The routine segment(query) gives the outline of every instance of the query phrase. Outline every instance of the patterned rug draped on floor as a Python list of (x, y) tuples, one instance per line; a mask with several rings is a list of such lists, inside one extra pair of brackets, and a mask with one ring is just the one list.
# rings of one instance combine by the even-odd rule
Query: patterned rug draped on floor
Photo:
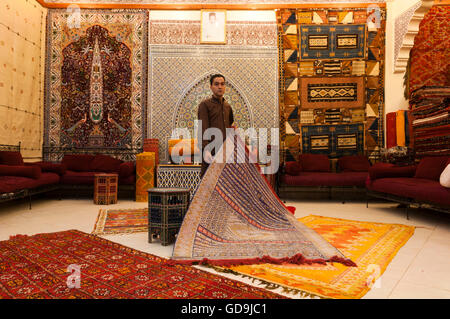
[[(183, 265), (168, 265), (168, 260), (132, 249), (96, 236), (73, 230), (29, 236), (22, 235), (14, 236), (9, 240), (0, 242), (0, 299), (26, 298), (63, 299), (69, 298), (96, 299), (124, 298), (129, 299), (139, 298), (156, 299), (192, 298), (205, 299), (252, 299), (285, 298), (280, 295), (239, 282)], [(70, 265), (80, 267), (80, 288), (76, 288), (76, 272), (67, 271)]]
[(414, 227), (396, 224), (374, 223), (333, 218), (310, 215), (299, 219), (306, 225), (315, 230), (328, 241), (357, 263), (358, 267), (348, 267), (339, 264), (319, 265), (294, 265), (290, 264), (280, 265), (274, 265), (270, 264), (242, 266), (227, 268), (213, 267), (218, 271), (235, 274), (252, 279), (259, 284), (264, 283), (267, 288), (275, 289), (283, 286), (285, 292), (302, 297), (314, 297), (344, 299), (358, 299), (362, 297), (372, 288), (376, 288), (382, 285), (382, 277), (379, 282), (376, 281), (384, 272), (401, 247), (405, 244), (414, 233)]
[(177, 237), (172, 257), (175, 263), (205, 263), (213, 265), (238, 265), (270, 262), (275, 263), (287, 262), (300, 264), (305, 263), (313, 263), (340, 262), (349, 266), (356, 265), (313, 230), (298, 222), (282, 203), (259, 171), (256, 165), (250, 162), (248, 151), (240, 139), (228, 136), (221, 149), (208, 169), (194, 196)]

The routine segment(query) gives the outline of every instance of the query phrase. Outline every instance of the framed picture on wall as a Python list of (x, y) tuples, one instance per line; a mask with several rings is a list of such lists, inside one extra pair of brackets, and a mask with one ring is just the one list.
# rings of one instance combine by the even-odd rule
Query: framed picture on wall
[(205, 44), (226, 44), (226, 10), (210, 10), (202, 9), (201, 12), (201, 39), (200, 43)]

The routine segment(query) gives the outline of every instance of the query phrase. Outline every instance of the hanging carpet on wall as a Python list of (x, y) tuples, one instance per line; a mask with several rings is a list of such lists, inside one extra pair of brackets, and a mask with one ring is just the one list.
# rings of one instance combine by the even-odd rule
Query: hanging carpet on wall
[(223, 146), (208, 169), (191, 203), (177, 237), (172, 258), (174, 263), (194, 264), (198, 263), (223, 266), (268, 263), (290, 263), (295, 264), (337, 262), (350, 266), (357, 266), (314, 231), (298, 221), (281, 202), (251, 159), (244, 145), (238, 137), (234, 138), (228, 136)]

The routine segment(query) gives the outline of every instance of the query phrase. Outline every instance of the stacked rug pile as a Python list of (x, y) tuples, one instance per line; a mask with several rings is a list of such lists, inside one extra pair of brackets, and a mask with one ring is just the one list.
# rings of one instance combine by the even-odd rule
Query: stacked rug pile
[(450, 87), (446, 86), (432, 86), (428, 87), (423, 87), (412, 92), (410, 103), (412, 119), (412, 128), (416, 158), (421, 158), (425, 156), (443, 156), (450, 155), (450, 119), (449, 115), (450, 109)]

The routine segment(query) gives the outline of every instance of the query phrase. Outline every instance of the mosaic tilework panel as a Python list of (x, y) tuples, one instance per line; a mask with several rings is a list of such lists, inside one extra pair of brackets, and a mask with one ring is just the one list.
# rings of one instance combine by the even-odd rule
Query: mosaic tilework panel
[(147, 62), (147, 54), (148, 16), (146, 11), (118, 10), (83, 10), (79, 28), (71, 26), (65, 10), (49, 10), (47, 22), (47, 47), (45, 125), (45, 145), (55, 147), (95, 147), (99, 150), (110, 147), (128, 148), (141, 147), (145, 129)]
[[(280, 88), (280, 114), (284, 115), (280, 120), (280, 127), (285, 128), (280, 134), (286, 156), (295, 157), (299, 153), (311, 151), (311, 144), (324, 152), (326, 148), (331, 153), (339, 154), (332, 148), (333, 142), (337, 145), (353, 147), (353, 139), (349, 136), (335, 141), (320, 133), (311, 140), (301, 139), (296, 153), (292, 143), (287, 143), (288, 139), (293, 140), (297, 133), (296, 128), (303, 134), (302, 128), (309, 125), (358, 125), (363, 128), (367, 139), (362, 142), (357, 139), (357, 147), (362, 146), (364, 153), (374, 160), (379, 159), (379, 151), (384, 145), (384, 86), (386, 9), (380, 8), (380, 25), (373, 24), (369, 19), (370, 15), (366, 8), (333, 8), (331, 5), (329, 9), (283, 9), (278, 11), (277, 15), (279, 47), (279, 62)], [(357, 82), (358, 97), (355, 101), (355, 86), (336, 90), (332, 85), (337, 84)], [(294, 109), (298, 110), (298, 126), (290, 115)], [(333, 104), (335, 99), (340, 104)]]
[[(201, 28), (200, 21), (172, 20), (150, 20), (149, 33), (149, 40), (151, 44), (182, 45), (200, 45), (200, 40)], [(227, 45), (238, 46), (277, 46), (276, 35), (276, 27), (275, 23), (266, 22), (244, 21), (227, 21), (226, 32)]]
[(177, 123), (178, 111), (187, 108), (181, 105), (196, 87), (201, 91), (205, 91), (203, 87), (196, 86), (206, 79), (211, 73), (222, 73), (235, 91), (238, 101), (229, 100), (232, 107), (243, 110), (243, 105), (238, 106), (233, 103), (245, 103), (248, 114), (242, 111), (241, 116), (248, 116), (250, 126), (257, 128), (278, 128), (279, 122), (278, 107), (277, 47), (245, 47), (241, 48), (229, 46), (193, 46), (170, 46), (149, 44), (149, 88), (148, 135), (152, 138), (157, 138), (161, 141), (159, 145), (160, 163), (167, 163), (167, 143), (163, 142), (170, 136)]

